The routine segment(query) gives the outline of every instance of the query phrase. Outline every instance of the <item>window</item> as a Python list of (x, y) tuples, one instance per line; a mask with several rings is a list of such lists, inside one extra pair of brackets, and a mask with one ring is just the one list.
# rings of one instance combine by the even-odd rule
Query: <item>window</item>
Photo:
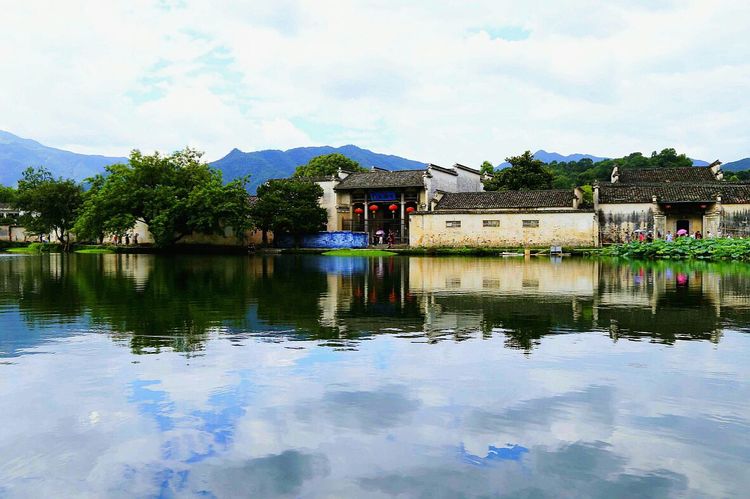
[(500, 225), (500, 221), (498, 220), (483, 220), (483, 227), (499, 227)]
[(539, 226), (539, 220), (522, 220), (522, 227), (525, 228), (538, 228)]
[(461, 221), (446, 221), (446, 228), (456, 228), (461, 227)]

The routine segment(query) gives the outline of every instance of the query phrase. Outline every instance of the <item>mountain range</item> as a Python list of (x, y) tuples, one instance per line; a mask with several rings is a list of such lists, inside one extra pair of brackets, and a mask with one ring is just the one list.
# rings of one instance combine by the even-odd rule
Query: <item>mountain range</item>
[[(233, 148), (226, 156), (210, 164), (222, 171), (225, 180), (229, 181), (250, 174), (249, 187), (252, 193), (261, 184), (270, 178), (282, 178), (291, 175), (296, 167), (321, 154), (340, 153), (367, 167), (376, 166), (393, 170), (416, 169), (425, 167), (425, 162), (375, 152), (352, 145), (338, 147), (323, 146), (315, 147), (302, 147), (285, 150), (268, 150), (245, 152)], [(0, 130), (0, 185), (14, 185), (28, 166), (45, 166), (56, 176), (82, 180), (103, 171), (106, 165), (128, 161), (126, 157), (119, 157), (81, 154), (45, 146), (33, 140), (20, 137)], [(539, 150), (534, 153), (534, 157), (548, 163), (553, 161), (566, 162), (589, 158), (596, 163), (608, 158), (585, 154), (573, 154), (567, 155)], [(725, 171), (750, 170), (750, 157), (722, 165)], [(693, 160), (695, 166), (708, 165), (707, 161)], [(508, 163), (501, 163), (498, 168), (506, 167)]]
[(347, 145), (335, 148), (329, 146), (293, 148), (285, 151), (277, 150), (267, 150), (251, 152), (245, 152), (235, 149), (222, 158), (211, 164), (222, 171), (225, 180), (230, 181), (250, 173), (249, 189), (254, 192), (257, 187), (270, 178), (281, 178), (290, 176), (297, 166), (305, 164), (314, 157), (325, 154), (338, 153), (356, 161), (365, 167), (377, 166), (391, 170), (417, 169), (425, 167), (425, 163), (396, 156), (376, 153), (353, 145)]

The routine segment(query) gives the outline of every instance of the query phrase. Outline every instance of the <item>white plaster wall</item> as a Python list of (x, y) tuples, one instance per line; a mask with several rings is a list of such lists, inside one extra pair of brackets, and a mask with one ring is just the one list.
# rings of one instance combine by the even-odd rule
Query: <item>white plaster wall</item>
[(326, 209), (328, 217), (327, 228), (328, 231), (335, 231), (340, 230), (339, 225), (339, 217), (336, 210), (337, 198), (334, 188), (337, 182), (332, 180), (330, 181), (316, 182), (323, 190), (323, 196), (321, 197), (319, 202), (320, 206)]
[[(545, 247), (553, 245), (584, 247), (596, 246), (598, 242), (598, 226), (594, 212), (577, 212), (555, 213), (536, 211), (537, 212), (469, 213), (447, 213), (437, 212), (413, 214), (411, 218), (410, 233), (410, 245), (418, 247), (445, 246), (530, 246)], [(539, 226), (535, 228), (523, 228), (523, 220), (539, 220)], [(497, 220), (500, 225), (496, 227), (483, 227), (483, 220)], [(454, 228), (446, 227), (446, 221), (461, 221), (461, 227)]]
[(465, 170), (456, 167), (456, 172), (458, 173), (457, 182), (457, 192), (479, 192), (483, 190), (483, 188), (480, 175), (471, 173)]

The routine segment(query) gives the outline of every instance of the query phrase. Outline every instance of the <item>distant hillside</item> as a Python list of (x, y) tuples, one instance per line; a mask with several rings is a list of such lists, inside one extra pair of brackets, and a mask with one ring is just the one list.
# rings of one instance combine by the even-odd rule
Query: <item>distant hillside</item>
[(737, 171), (750, 170), (750, 158), (745, 158), (732, 162), (726, 163), (722, 165), (722, 169), (726, 171)]
[(47, 167), (54, 175), (82, 180), (102, 171), (105, 166), (127, 160), (126, 158), (79, 154), (45, 146), (33, 140), (25, 139), (4, 131), (0, 131), (0, 184), (7, 185), (15, 185), (24, 170), (31, 165), (35, 167), (42, 166)]
[(336, 148), (328, 146), (294, 148), (286, 151), (276, 150), (267, 150), (252, 152), (244, 152), (234, 149), (224, 157), (212, 163), (213, 166), (222, 171), (225, 181), (229, 181), (245, 175), (250, 174), (250, 189), (253, 193), (258, 186), (270, 178), (282, 178), (291, 175), (297, 166), (307, 163), (310, 159), (323, 154), (340, 153), (358, 162), (365, 167), (377, 166), (394, 170), (415, 169), (424, 168), (425, 163), (391, 155), (380, 154), (352, 145), (348, 145)]

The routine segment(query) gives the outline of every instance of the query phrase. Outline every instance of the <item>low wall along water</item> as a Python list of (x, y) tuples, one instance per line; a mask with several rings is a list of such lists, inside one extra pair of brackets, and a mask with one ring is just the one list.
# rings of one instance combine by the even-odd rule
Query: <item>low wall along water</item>
[[(334, 232), (321, 232), (304, 235), (300, 243), (300, 247), (305, 248), (328, 248), (332, 249), (347, 248), (368, 248), (368, 238), (367, 234), (362, 232), (340, 231)], [(294, 238), (290, 233), (276, 236), (275, 241), (275, 245), (282, 248), (289, 248), (294, 247)]]

